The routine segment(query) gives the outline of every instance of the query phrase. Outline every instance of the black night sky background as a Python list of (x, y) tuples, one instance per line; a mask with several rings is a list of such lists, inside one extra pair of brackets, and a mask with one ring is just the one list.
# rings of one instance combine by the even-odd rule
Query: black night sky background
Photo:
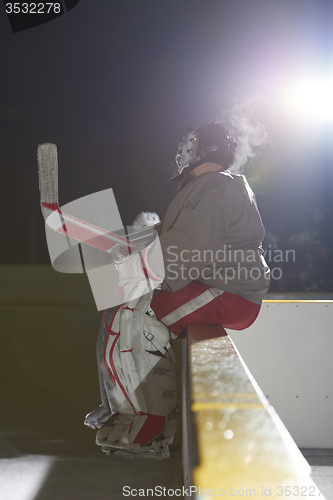
[(333, 291), (330, 280), (322, 289), (310, 288), (317, 279), (300, 283), (299, 278), (306, 252), (330, 262), (332, 274), (332, 248), (333, 128), (330, 122), (316, 118), (306, 119), (293, 113), (283, 101), (281, 90), (286, 83), (306, 73), (324, 77), (333, 74), (333, 3), (328, 0), (154, 0), (80, 0), (76, 7), (59, 18), (31, 29), (12, 33), (4, 5), (0, 4), (0, 110), (1, 144), (0, 150), (2, 230), (0, 264), (49, 264), (39, 199), (36, 157), (37, 145), (43, 142), (57, 143), (59, 156), (59, 196), (61, 205), (112, 186), (124, 224), (129, 224), (140, 211), (155, 211), (162, 217), (177, 188), (169, 180), (174, 172), (173, 161), (179, 140), (186, 129), (192, 125), (222, 119), (222, 112), (245, 95), (256, 96), (252, 118), (268, 132), (270, 145), (269, 152), (259, 145), (244, 171), (250, 170), (263, 179), (253, 185), (269, 239), (265, 244), (286, 248), (298, 239), (294, 235), (315, 229), (320, 236), (316, 246), (297, 247), (300, 257), (296, 274), (292, 269), (283, 285), (289, 291)]

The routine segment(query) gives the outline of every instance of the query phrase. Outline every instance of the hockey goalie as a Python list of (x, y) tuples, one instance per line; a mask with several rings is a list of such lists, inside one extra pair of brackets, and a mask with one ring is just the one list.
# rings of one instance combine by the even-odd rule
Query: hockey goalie
[[(180, 183), (178, 193), (171, 203), (164, 217), (159, 234), (159, 240), (163, 254), (165, 275), (161, 284), (143, 307), (151, 300), (150, 307), (160, 322), (157, 331), (162, 332), (161, 323), (168, 326), (173, 340), (186, 331), (188, 325), (205, 325), (216, 324), (228, 329), (241, 330), (248, 328), (256, 319), (260, 311), (262, 300), (270, 284), (270, 272), (263, 256), (262, 241), (264, 237), (264, 230), (254, 194), (244, 175), (233, 173), (229, 170), (233, 165), (237, 143), (220, 123), (190, 127), (181, 139), (175, 159), (178, 173), (173, 180)], [(166, 444), (175, 431), (175, 402), (171, 379), (174, 374), (171, 368), (171, 352), (159, 337), (158, 341), (170, 354), (170, 359), (158, 348), (154, 355), (162, 355), (161, 361), (148, 373), (160, 375), (161, 385), (167, 384), (162, 390), (165, 420), (165, 424), (161, 419), (160, 442)], [(119, 435), (128, 437), (117, 426), (129, 427), (128, 434), (133, 430), (135, 419), (126, 417), (126, 426), (122, 417), (113, 416), (117, 425), (109, 427), (113, 420), (107, 420), (111, 403), (106, 396), (112, 393), (113, 385), (104, 386), (106, 378), (101, 380), (101, 389), (104, 394), (102, 406), (95, 412), (87, 416), (87, 421), (92, 423), (106, 421), (104, 427), (97, 433), (97, 442), (102, 446)], [(120, 324), (121, 332), (130, 325), (132, 317), (127, 305), (122, 308), (124, 325)], [(107, 331), (100, 338), (98, 349), (100, 360), (106, 341)], [(147, 266), (147, 276), (154, 272), (153, 260), (151, 267), (148, 253)], [(104, 366), (100, 361), (100, 372), (106, 374), (107, 364), (104, 360)], [(157, 443), (156, 438), (146, 444), (147, 450)], [(124, 350), (120, 349), (121, 355), (125, 357), (125, 350), (131, 348), (125, 344)], [(164, 413), (154, 408), (155, 415)], [(156, 379), (150, 383), (157, 389)], [(119, 321), (117, 313), (114, 317), (117, 325)], [(107, 325), (112, 321), (110, 314)], [(153, 352), (146, 348), (144, 353)], [(204, 335), (210, 329), (203, 329)], [(149, 386), (141, 384), (142, 389)], [(143, 428), (139, 426), (141, 435)]]
[[(97, 430), (96, 441), (107, 454), (115, 449), (117, 456), (165, 458), (169, 456), (168, 447), (176, 431), (176, 381), (171, 341), (177, 338), (191, 324), (217, 324), (229, 329), (242, 330), (248, 328), (258, 316), (263, 298), (269, 286), (269, 269), (264, 259), (262, 245), (264, 230), (254, 195), (244, 175), (232, 173), (229, 169), (234, 161), (237, 144), (221, 124), (208, 124), (190, 128), (180, 140), (176, 157), (177, 175), (173, 180), (180, 183), (179, 191), (165, 214), (158, 238), (146, 228), (158, 221), (154, 214), (141, 214), (137, 222), (144, 234), (135, 230), (132, 236), (112, 232), (112, 227), (105, 230), (60, 209), (57, 200), (55, 175), (46, 175), (55, 163), (50, 152), (39, 151), (39, 163), (42, 209), (50, 231), (70, 240), (84, 242), (86, 246), (103, 252), (103, 265), (97, 269), (99, 280), (104, 273), (105, 255), (116, 268), (118, 279), (114, 293), (105, 306), (97, 343), (97, 354), (101, 399), (101, 405), (86, 416), (85, 424)], [(77, 252), (89, 277), (90, 269), (80, 243)], [(157, 249), (163, 254), (164, 267), (161, 274)]]

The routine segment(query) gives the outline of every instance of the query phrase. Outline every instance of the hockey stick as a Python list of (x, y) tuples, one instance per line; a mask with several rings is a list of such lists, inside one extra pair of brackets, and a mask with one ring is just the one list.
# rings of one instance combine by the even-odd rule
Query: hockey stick
[(55, 144), (45, 143), (38, 146), (37, 153), (37, 157), (39, 180), (39, 184), (41, 207), (44, 220), (54, 211), (59, 209), (58, 198), (58, 161), (57, 148)]
[(125, 256), (134, 250), (138, 249), (139, 245), (96, 226), (65, 213), (59, 208), (58, 193), (58, 158), (56, 145), (51, 143), (38, 144), (37, 158), (39, 177), (39, 184), (42, 214), (48, 226), (55, 231), (66, 236), (104, 251), (110, 252), (115, 245), (122, 245), (122, 255), (126, 246), (127, 250)]
[[(37, 155), (39, 182), (40, 196), (42, 213), (45, 221), (51, 213), (59, 210), (58, 197), (58, 158), (56, 145), (49, 143), (38, 146)], [(66, 231), (65, 235), (68, 247), (72, 247), (71, 242)], [(65, 230), (66, 227), (62, 217), (61, 219)]]

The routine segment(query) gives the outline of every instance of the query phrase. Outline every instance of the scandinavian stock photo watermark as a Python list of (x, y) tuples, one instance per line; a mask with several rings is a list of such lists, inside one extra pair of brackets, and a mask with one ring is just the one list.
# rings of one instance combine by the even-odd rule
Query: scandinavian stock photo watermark
[(296, 263), (296, 253), (294, 249), (283, 250), (269, 247), (269, 250), (251, 249), (235, 249), (230, 245), (225, 245), (221, 248), (216, 250), (208, 249), (180, 249), (174, 245), (167, 248), (165, 263), (166, 272), (170, 280), (220, 280), (226, 283), (235, 280), (251, 280), (269, 279), (268, 271), (264, 258), (270, 268), (270, 275), (273, 280), (280, 280), (283, 276), (282, 264), (286, 263)]

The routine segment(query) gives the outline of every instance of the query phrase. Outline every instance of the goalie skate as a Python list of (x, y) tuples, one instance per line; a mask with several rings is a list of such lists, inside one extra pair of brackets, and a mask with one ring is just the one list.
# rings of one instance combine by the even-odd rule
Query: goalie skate
[(170, 456), (168, 445), (173, 442), (173, 437), (167, 438), (160, 434), (165, 425), (165, 421), (164, 417), (153, 415), (125, 415), (115, 414), (109, 420), (103, 428), (96, 434), (96, 443), (101, 447), (102, 451), (108, 455), (113, 451), (117, 450), (114, 456), (120, 458), (150, 458), (159, 460), (169, 458)]

